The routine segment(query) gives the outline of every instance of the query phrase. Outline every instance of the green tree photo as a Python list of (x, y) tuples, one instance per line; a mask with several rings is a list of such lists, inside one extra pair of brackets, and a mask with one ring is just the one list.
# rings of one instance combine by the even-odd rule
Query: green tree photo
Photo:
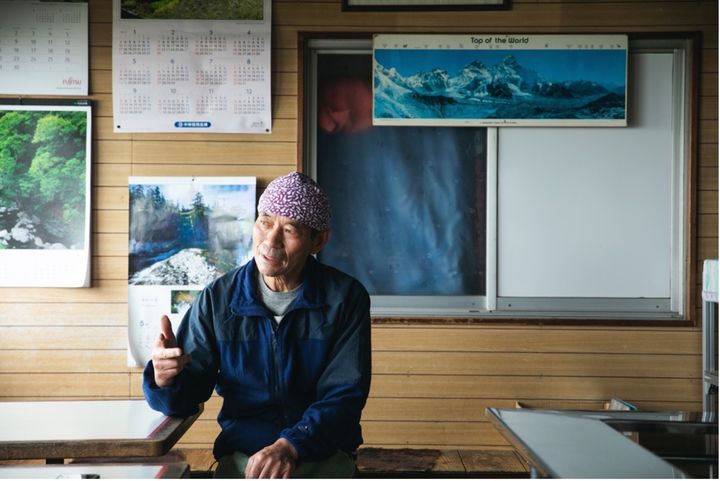
[(84, 248), (85, 207), (87, 196), (85, 187), (86, 169), (87, 114), (83, 111), (35, 111), (14, 110), (0, 112), (0, 248)]
[(263, 0), (121, 0), (121, 18), (156, 19), (192, 19), (215, 20), (263, 20)]

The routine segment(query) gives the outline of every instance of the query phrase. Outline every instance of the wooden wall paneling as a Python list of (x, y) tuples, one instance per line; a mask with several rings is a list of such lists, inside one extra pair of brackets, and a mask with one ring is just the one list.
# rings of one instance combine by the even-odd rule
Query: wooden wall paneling
[(116, 187), (123, 186), (127, 188), (128, 183), (127, 179), (131, 171), (131, 164), (129, 163), (122, 164), (114, 163), (95, 163), (93, 166), (93, 187)]
[(129, 141), (111, 140), (97, 141), (97, 140), (92, 143), (93, 159), (94, 163), (130, 163), (132, 159), (132, 143)]
[(93, 245), (96, 246), (94, 250), (96, 256), (123, 256), (127, 257), (128, 253), (128, 241), (126, 233), (97, 233), (93, 235)]
[[(127, 316), (124, 301), (114, 303), (101, 301), (80, 303), (74, 302), (52, 302), (46, 301), (41, 303), (31, 302), (24, 302), (8, 298), (7, 300), (0, 302), (0, 326), (62, 326), (68, 329), (73, 329), (79, 326), (127, 326)], [(3, 343), (3, 349), (13, 350), (15, 346), (9, 343)], [(23, 365), (17, 362), (17, 366), (21, 367)]]
[(712, 143), (717, 144), (718, 140), (718, 120), (702, 120), (700, 123), (699, 141), (701, 144), (708, 143)]
[(683, 328), (673, 329), (591, 328), (507, 327), (431, 327), (377, 326), (372, 331), (373, 348), (377, 350), (406, 351), (448, 351), (565, 352), (646, 354), (696, 354), (700, 352), (701, 334), (699, 330)]
[(718, 165), (718, 148), (717, 144), (699, 144), (699, 161), (698, 163), (700, 167), (712, 167)]
[(0, 398), (11, 398), (21, 397), (37, 399), (48, 399), (62, 397), (77, 397), (100, 398), (125, 397), (128, 395), (128, 377), (126, 373), (76, 373), (62, 374), (49, 372), (40, 374), (31, 373), (11, 374), (0, 374)]
[(97, 280), (118, 280), (127, 281), (129, 272), (127, 256), (105, 256), (93, 256), (93, 278)]
[(708, 119), (717, 120), (718, 116), (718, 101), (717, 97), (703, 97), (700, 103), (699, 112), (700, 119)]
[(122, 140), (132, 140), (132, 134), (128, 133), (117, 133), (113, 132), (113, 121), (112, 117), (105, 117), (93, 116), (93, 140), (98, 141), (109, 140), (113, 141)]
[(90, 69), (90, 86), (89, 91), (90, 95), (103, 94), (112, 94), (112, 76), (110, 70), (100, 70)]
[[(70, 329), (64, 326), (30, 326), (21, 324), (12, 326), (0, 326), (0, 337), (4, 342), (4, 346), (10, 346), (14, 349), (27, 350), (87, 349), (108, 350), (126, 349), (126, 326), (103, 325), (99, 326), (86, 325), (80, 328), (74, 328)], [(52, 373), (52, 362), (47, 362), (46, 367)]]
[(560, 353), (474, 352), (377, 351), (373, 352), (373, 374), (383, 374), (430, 375), (440, 373), (459, 375), (500, 375), (616, 377), (689, 378), (700, 377), (700, 357), (696, 355), (641, 355), (586, 353)]
[(88, 0), (89, 20), (91, 23), (98, 22), (108, 22), (107, 28), (111, 27), (112, 15), (112, 0)]
[(698, 237), (704, 237), (717, 238), (718, 228), (718, 216), (710, 214), (703, 214), (698, 216)]
[(211, 445), (220, 432), (219, 424), (214, 420), (209, 420), (199, 419), (194, 423), (182, 438), (180, 442), (183, 443), (187, 443), (199, 445)]
[(109, 281), (99, 281), (89, 288), (77, 289), (47, 288), (0, 288), (0, 305), (11, 302), (16, 303), (34, 303), (57, 302), (78, 303), (77, 308), (82, 308), (82, 303), (88, 302), (93, 303), (97, 302), (113, 304), (119, 302), (127, 302), (127, 282)]
[(112, 70), (112, 53), (110, 45), (102, 46), (91, 44), (89, 50), (89, 60), (92, 70)]
[(700, 97), (717, 97), (718, 89), (718, 71), (703, 71), (700, 76)]
[(168, 171), (172, 172), (172, 176), (253, 176), (257, 177), (257, 189), (263, 189), (274, 178), (294, 170), (294, 164), (265, 165), (251, 166), (238, 164), (232, 165), (196, 165), (138, 164), (133, 166), (133, 175), (140, 176), (155, 176), (168, 175)]
[(130, 373), (130, 380), (129, 384), (130, 388), (130, 392), (129, 394), (131, 398), (143, 398), (144, 396), (142, 390), (142, 370), (139, 368), (133, 368)]
[(717, 259), (718, 255), (718, 245), (717, 238), (712, 237), (708, 238), (698, 238), (698, 255), (699, 259)]
[(95, 209), (93, 212), (93, 231), (98, 233), (121, 232), (128, 232), (129, 215), (127, 210), (101, 210)]
[[(128, 176), (257, 176), (260, 191), (273, 178), (293, 170), (297, 164), (299, 79), (298, 40), (299, 33), (445, 32), (458, 33), (617, 33), (701, 31), (702, 35), (700, 70), (697, 181), (697, 262), (717, 255), (717, 141), (718, 63), (717, 2), (696, 0), (677, 1), (639, 0), (612, 2), (605, 0), (515, 0), (508, 11), (342, 13), (339, 0), (273, 1), (272, 76), (273, 131), (270, 135), (214, 134), (141, 134), (112, 132), (112, 0), (90, 0), (90, 97), (93, 102), (93, 286), (88, 289), (0, 288), (0, 337), (5, 341), (0, 349), (0, 399), (141, 398), (141, 369), (126, 367), (127, 289)], [(645, 409), (700, 409), (700, 335), (698, 328), (624, 328), (497, 325), (490, 323), (477, 326), (373, 325), (373, 389), (362, 419), (367, 446), (455, 448), (472, 447), (509, 448), (483, 415), (486, 406), (512, 407), (517, 399), (535, 408), (598, 408), (611, 396), (623, 397)], [(219, 430), (215, 418), (222, 401), (215, 395), (207, 402), (203, 415), (178, 444), (179, 448), (209, 450)], [(699, 293), (694, 301), (699, 314)]]
[[(509, 409), (515, 408), (518, 401), (529, 408), (556, 409), (603, 410), (605, 400), (551, 399), (534, 399), (530, 398), (508, 399), (445, 398), (383, 398), (371, 397), (368, 402), (363, 412), (363, 421), (412, 421), (461, 422), (465, 421), (488, 422), (484, 412), (487, 407), (505, 408)], [(698, 402), (682, 401), (672, 403), (649, 401), (638, 401), (638, 408), (649, 410), (697, 410)]]
[(96, 94), (89, 97), (92, 102), (93, 110), (93, 117), (112, 117), (113, 113), (112, 109), (113, 107), (112, 100), (112, 96), (109, 94)]
[(512, 9), (500, 11), (445, 12), (374, 12), (358, 15), (342, 12), (335, 5), (312, 2), (294, 2), (283, 4), (283, 8), (274, 8), (274, 24), (312, 26), (338, 25), (379, 29), (386, 26), (395, 29), (400, 25), (429, 26), (439, 29), (448, 26), (471, 28), (477, 31), (494, 31), (533, 27), (554, 27), (571, 25), (575, 27), (598, 26), (634, 28), (643, 27), (661, 27), (669, 25), (713, 25), (713, 20), (717, 18), (717, 7), (703, 1), (680, 3), (659, 1), (642, 3), (630, 2), (603, 4), (539, 2), (529, 3), (514, 3)]
[(702, 190), (718, 191), (718, 166), (713, 167), (701, 167), (699, 170), (699, 189)]
[(701, 191), (698, 193), (699, 201), (699, 210), (704, 214), (718, 214), (718, 195), (717, 191)]
[(362, 425), (364, 441), (369, 444), (398, 445), (402, 446), (410, 444), (423, 444), (439, 446), (454, 445), (480, 445), (488, 447), (497, 446), (503, 446), (508, 444), (499, 432), (489, 423), (465, 422), (427, 422), (363, 421)]
[(175, 141), (171, 142), (135, 140), (132, 147), (134, 164), (215, 164), (239, 164), (250, 165), (287, 164), (289, 160), (295, 160), (294, 144), (286, 142), (233, 142), (211, 141)]
[[(365, 442), (369, 444), (398, 445), (408, 446), (414, 444), (432, 444), (436, 446), (451, 445), (467, 445), (506, 446), (507, 443), (497, 430), (489, 423), (469, 422), (427, 422), (363, 421), (362, 425)], [(196, 421), (180, 441), (180, 445), (204, 445), (211, 444), (220, 432), (217, 422), (203, 419)]]
[(43, 349), (23, 350), (16, 349), (12, 350), (0, 350), (0, 373), (16, 373), (17, 367), (22, 366), (23, 373), (46, 374), (50, 372), (57, 373), (122, 373), (127, 370), (122, 367), (126, 361), (126, 353), (124, 349)]
[[(363, 412), (363, 420), (376, 421), (388, 420), (401, 421), (426, 421), (451, 422), (465, 421), (489, 422), (485, 416), (485, 407), (512, 408), (516, 406), (516, 401), (520, 401), (528, 407), (550, 409), (602, 409), (607, 399), (555, 399), (522, 397), (514, 399), (502, 398), (474, 398), (470, 397), (454, 398), (445, 397), (429, 398), (409, 398), (400, 396), (388, 397), (370, 396)], [(653, 410), (697, 410), (699, 401), (662, 401), (642, 400), (637, 402), (640, 409)], [(215, 421), (223, 400), (214, 393), (204, 405), (204, 410), (200, 418)], [(139, 373), (133, 373), (131, 382), (134, 387), (134, 397), (141, 397)], [(663, 383), (658, 378), (657, 383)]]
[[(129, 196), (127, 184), (127, 179), (125, 176), (124, 181), (124, 186), (109, 186), (97, 187), (93, 189), (94, 199), (95, 205), (98, 210), (122, 210), (127, 211), (128, 208)], [(128, 232), (128, 227), (126, 223), (124, 230), (120, 230), (120, 225), (113, 231), (118, 232)]]
[(657, 379), (647, 378), (578, 377), (530, 376), (468, 376), (446, 375), (418, 376), (380, 374), (372, 377), (371, 397), (435, 398), (472, 398), (543, 399), (609, 400), (613, 397), (619, 397), (631, 401), (655, 401), (662, 400), (684, 402), (692, 402), (701, 401), (702, 382), (699, 378), (679, 379), (664, 379), (659, 383)]

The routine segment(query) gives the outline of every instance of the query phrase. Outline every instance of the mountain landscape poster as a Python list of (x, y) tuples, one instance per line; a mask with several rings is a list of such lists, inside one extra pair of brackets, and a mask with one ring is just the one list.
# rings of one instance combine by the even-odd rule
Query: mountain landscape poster
[(255, 215), (256, 179), (251, 177), (130, 177), (129, 182), (129, 220), (128, 269), (129, 341), (128, 366), (142, 366), (148, 361), (152, 348), (152, 343), (158, 332), (159, 318), (166, 314), (175, 328), (201, 289), (211, 281), (245, 263), (251, 256), (252, 231)]
[(467, 125), (496, 126), (627, 126), (627, 35), (497, 35), (489, 34), (467, 35), (411, 35), (377, 34), (373, 41), (373, 125), (459, 126)]

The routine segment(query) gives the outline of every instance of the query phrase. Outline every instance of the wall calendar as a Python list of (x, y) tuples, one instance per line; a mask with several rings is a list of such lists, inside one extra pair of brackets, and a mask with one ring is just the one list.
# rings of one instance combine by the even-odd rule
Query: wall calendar
[(216, 132), (271, 133), (270, 53), (271, 49), (271, 0), (246, 0), (238, 2), (144, 2), (133, 0), (114, 0), (113, 21), (113, 104), (115, 132)]
[(81, 2), (0, 1), (0, 94), (21, 95), (64, 95), (83, 96), (88, 94), (88, 3)]

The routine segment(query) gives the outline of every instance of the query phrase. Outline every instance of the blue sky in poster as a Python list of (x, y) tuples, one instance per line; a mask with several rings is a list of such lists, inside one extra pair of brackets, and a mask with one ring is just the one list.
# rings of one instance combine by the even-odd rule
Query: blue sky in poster
[(387, 68), (395, 68), (403, 77), (440, 68), (452, 75), (456, 73), (469, 63), (478, 60), (489, 66), (497, 64), (509, 55), (513, 55), (523, 67), (534, 70), (546, 80), (555, 81), (591, 80), (614, 87), (623, 86), (626, 81), (626, 50), (564, 50), (524, 50), (506, 49), (502, 50), (434, 49), (424, 50), (396, 49), (376, 49), (375, 60)]
[(230, 184), (226, 185), (214, 184), (205, 184), (193, 185), (189, 183), (174, 183), (172, 184), (162, 184), (158, 186), (168, 200), (175, 202), (182, 207), (187, 208), (191, 207), (194, 198), (197, 192), (201, 193), (209, 205), (218, 205), (231, 211), (240, 212), (246, 211), (248, 206), (254, 206), (255, 189), (253, 185), (239, 184)]

